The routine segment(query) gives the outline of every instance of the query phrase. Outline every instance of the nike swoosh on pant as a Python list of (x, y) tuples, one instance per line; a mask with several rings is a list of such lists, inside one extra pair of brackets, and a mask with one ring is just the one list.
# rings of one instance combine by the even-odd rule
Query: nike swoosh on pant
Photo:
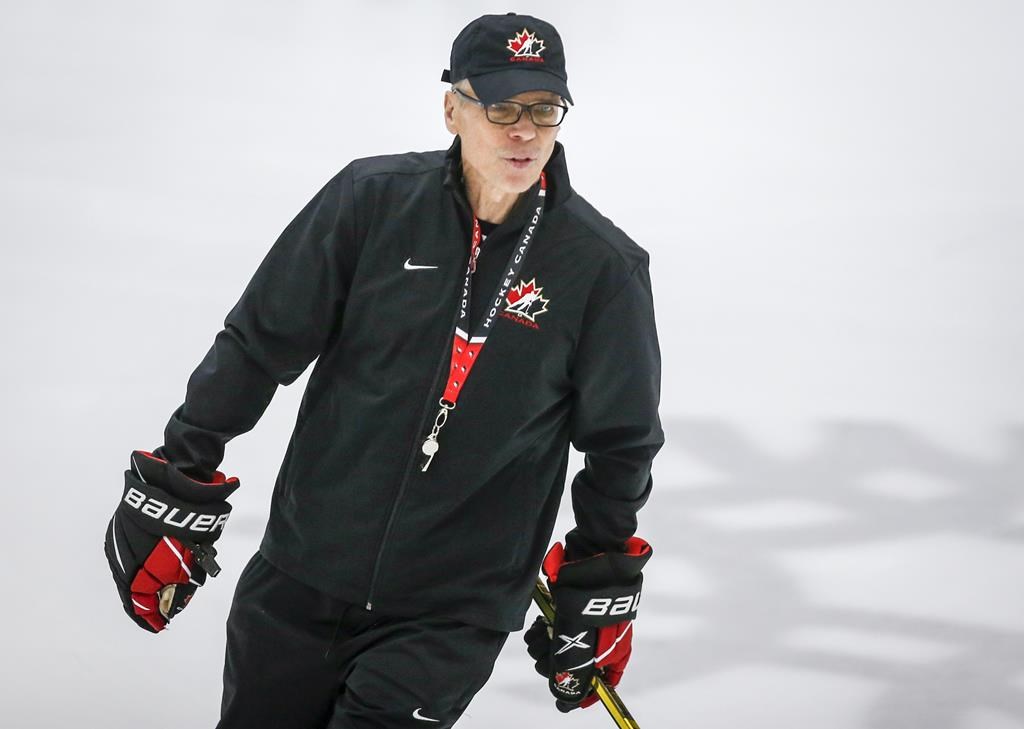
[(418, 707), (412, 714), (413, 718), (423, 721), (434, 722), (440, 722), (440, 720), (424, 716), (420, 713), (422, 707)]

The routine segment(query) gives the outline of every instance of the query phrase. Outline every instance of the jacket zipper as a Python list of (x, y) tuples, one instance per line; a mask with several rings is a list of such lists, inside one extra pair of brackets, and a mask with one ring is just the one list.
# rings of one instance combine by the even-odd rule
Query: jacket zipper
[[(373, 608), (372, 601), (375, 587), (379, 572), (381, 559), (397, 513), (397, 507), (403, 495), (424, 436), (426, 420), (431, 412), (431, 407), (437, 388), (438, 378), (446, 364), (446, 359), (451, 355), (451, 342), (461, 309), (461, 294), (453, 318), (448, 329), (449, 333), (444, 342), (444, 347), (432, 380), (428, 394), (421, 413), (420, 423), (405, 470), (401, 484), (392, 502), (387, 522), (377, 551), (370, 583), (367, 594), (366, 610), (371, 612)], [(456, 292), (462, 292), (460, 284)]]

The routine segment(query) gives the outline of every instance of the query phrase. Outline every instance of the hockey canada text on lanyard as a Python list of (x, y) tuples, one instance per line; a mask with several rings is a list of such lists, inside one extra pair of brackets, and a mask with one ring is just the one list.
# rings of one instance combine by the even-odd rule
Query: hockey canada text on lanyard
[(499, 314), (504, 310), (509, 289), (518, 275), (543, 213), (546, 191), (546, 178), (542, 171), (533, 215), (524, 227), (520, 240), (512, 252), (506, 265), (504, 278), (499, 281), (495, 294), (490, 300), (491, 308), (480, 321), (472, 335), (468, 335), (472, 279), (482, 239), (482, 234), (479, 219), (474, 215), (469, 257), (465, 277), (459, 314), (456, 324), (451, 356), (451, 365), (445, 390), (439, 401), (440, 406), (431, 432), (423, 442), (421, 449), (426, 458), (420, 471), (426, 471), (439, 449), (438, 436), (441, 429), (446, 423), (449, 412), (455, 408), (460, 393), (476, 361)]

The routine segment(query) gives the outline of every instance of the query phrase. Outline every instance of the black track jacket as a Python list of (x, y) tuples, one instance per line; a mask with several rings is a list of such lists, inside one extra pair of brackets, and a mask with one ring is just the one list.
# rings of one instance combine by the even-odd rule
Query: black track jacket
[[(292, 383), (317, 358), (276, 483), (270, 517), (260, 549), (269, 561), (302, 582), (347, 601), (390, 615), (442, 615), (492, 629), (519, 630), (529, 604), (531, 588), (550, 539), (567, 471), (569, 442), (587, 456), (571, 484), (576, 526), (567, 541), (578, 553), (616, 549), (636, 530), (636, 514), (652, 489), (651, 462), (664, 441), (659, 418), (660, 364), (647, 253), (571, 189), (560, 143), (547, 166), (548, 190), (545, 211), (515, 286), (532, 284), (536, 297), (523, 313), (506, 313), (495, 325), (439, 438), (440, 449), (425, 473), (420, 445), (430, 432), (445, 385), (469, 249), (472, 215), (462, 186), (459, 138), (449, 150), (360, 159), (345, 167), (306, 205), (271, 248), (188, 383), (185, 401), (172, 415), (157, 453), (194, 478), (208, 478), (221, 463), (228, 440), (255, 427), (278, 386)], [(473, 281), (470, 323), (473, 328), (485, 312), (531, 211), (535, 187), (483, 243)]]

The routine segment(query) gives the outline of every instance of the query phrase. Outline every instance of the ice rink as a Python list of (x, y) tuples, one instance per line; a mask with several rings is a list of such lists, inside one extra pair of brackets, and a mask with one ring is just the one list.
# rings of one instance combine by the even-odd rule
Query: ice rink
[[(152, 449), (227, 313), (279, 232), (327, 179), (354, 157), (448, 147), (439, 78), (455, 34), (480, 13), (514, 10), (551, 20), (565, 41), (574, 106), (560, 134), (574, 187), (650, 253), (663, 362), (662, 418), (668, 442), (654, 463), (655, 490), (640, 517), (640, 534), (655, 545), (622, 696), (645, 729), (1024, 729), (1024, 82), (1024, 6), (1015, 2), (562, 2), (496, 6), (475, 2), (116, 2), (4, 2), (0, 49), (0, 171), (3, 437), (5, 574), (0, 607), (0, 723), (5, 729), (214, 727), (219, 712), (225, 619), (238, 572), (257, 547), (306, 376), (278, 393), (258, 427), (230, 443), (222, 469), (243, 481), (220, 551), (224, 569), (162, 635), (145, 634), (124, 616), (103, 554), (102, 535), (119, 497), (131, 449)], [(516, 633), (458, 728), (612, 727), (600, 707), (560, 715)], [(573, 525), (566, 497), (556, 536)]]

